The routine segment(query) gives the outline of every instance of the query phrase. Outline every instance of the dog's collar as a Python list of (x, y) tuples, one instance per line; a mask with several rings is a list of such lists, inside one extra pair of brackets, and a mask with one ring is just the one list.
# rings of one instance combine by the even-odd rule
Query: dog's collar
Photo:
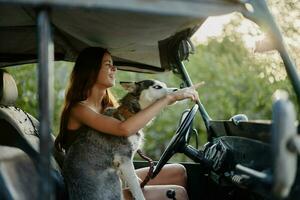
[(134, 114), (140, 111), (141, 110), (138, 100), (138, 96), (135, 95), (137, 94), (132, 93), (128, 93), (125, 97), (121, 99), (120, 104), (126, 107), (123, 109), (126, 109), (133, 114)]

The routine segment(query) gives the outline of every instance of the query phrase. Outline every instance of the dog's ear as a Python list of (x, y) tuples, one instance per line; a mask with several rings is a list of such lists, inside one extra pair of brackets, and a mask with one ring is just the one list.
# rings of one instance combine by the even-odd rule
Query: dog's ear
[(134, 82), (120, 82), (121, 86), (126, 90), (130, 92), (131, 92), (135, 91), (136, 87), (136, 83)]

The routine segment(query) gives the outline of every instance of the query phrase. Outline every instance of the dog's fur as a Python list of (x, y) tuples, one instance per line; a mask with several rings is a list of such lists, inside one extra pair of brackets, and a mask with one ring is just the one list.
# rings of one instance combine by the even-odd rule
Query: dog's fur
[[(108, 134), (98, 132), (87, 127), (84, 127), (77, 133), (79, 138), (73, 143), (68, 152), (64, 164), (63, 171), (71, 199), (90, 199), (88, 200), (101, 199), (118, 200), (123, 198), (120, 179), (118, 175), (126, 182), (134, 198), (140, 200), (144, 199), (142, 191), (140, 187), (138, 179), (135, 173), (132, 159), (137, 149), (141, 148), (143, 137), (142, 130), (129, 137), (119, 137)], [(124, 88), (130, 92), (120, 100), (120, 106), (116, 109), (107, 109), (105, 114), (116, 118), (123, 121), (151, 104), (176, 89), (172, 88), (167, 88), (164, 83), (154, 80), (146, 80), (135, 83), (129, 82), (120, 83)]]

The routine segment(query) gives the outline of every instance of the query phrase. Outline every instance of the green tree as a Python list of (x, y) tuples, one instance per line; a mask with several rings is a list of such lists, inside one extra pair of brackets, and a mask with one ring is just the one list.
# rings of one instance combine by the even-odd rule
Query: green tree
[[(16, 105), (32, 115), (38, 119), (38, 94), (37, 65), (35, 64), (27, 64), (25, 65), (8, 68), (8, 72), (13, 75), (17, 85), (18, 89), (18, 93), (19, 98), (17, 100)], [(66, 87), (68, 82), (68, 78), (72, 68), (73, 63), (63, 62), (56, 62), (54, 68), (54, 78), (55, 76), (54, 85), (54, 101), (53, 122), (53, 126), (52, 131), (55, 136), (58, 133), (59, 127), (60, 112), (64, 99), (64, 91)]]

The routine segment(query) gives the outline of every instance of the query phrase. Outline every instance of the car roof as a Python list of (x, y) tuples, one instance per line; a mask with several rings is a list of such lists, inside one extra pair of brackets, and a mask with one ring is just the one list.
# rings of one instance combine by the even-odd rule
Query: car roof
[(91, 46), (99, 46), (108, 49), (114, 57), (114, 61), (120, 68), (134, 71), (155, 72), (170, 70), (168, 51), (171, 51), (175, 43), (184, 38), (190, 38), (208, 16), (219, 15), (230, 13), (234, 11), (241, 11), (244, 6), (237, 1), (219, 0), (179, 0), (175, 1), (157, 0), (153, 1), (137, 0), (71, 0), (0, 0), (0, 67), (36, 62), (37, 58), (36, 16), (37, 10), (41, 7), (49, 7), (50, 11), (50, 17), (53, 29), (55, 53), (55, 60), (74, 61), (78, 54), (83, 48)]

